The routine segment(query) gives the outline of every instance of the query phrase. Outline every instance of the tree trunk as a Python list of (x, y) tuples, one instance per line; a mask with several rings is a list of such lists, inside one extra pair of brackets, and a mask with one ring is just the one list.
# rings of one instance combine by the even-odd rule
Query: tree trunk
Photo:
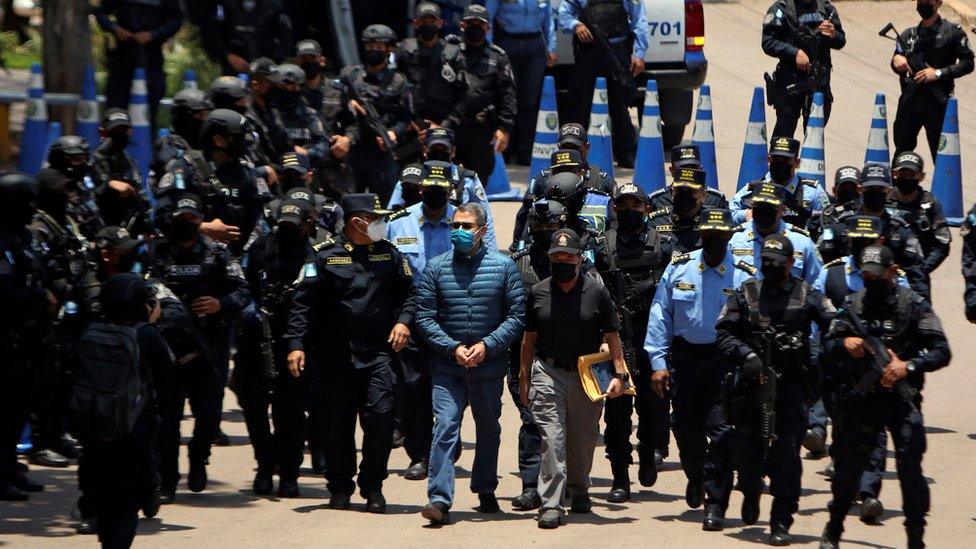
[[(84, 67), (92, 63), (91, 44), (89, 25), (89, 12), (90, 8), (88, 0), (44, 0), (43, 5), (43, 57), (45, 88), (46, 92), (80, 93), (82, 84)], [(51, 120), (62, 122), (64, 135), (74, 132), (76, 107), (51, 106), (49, 110)]]

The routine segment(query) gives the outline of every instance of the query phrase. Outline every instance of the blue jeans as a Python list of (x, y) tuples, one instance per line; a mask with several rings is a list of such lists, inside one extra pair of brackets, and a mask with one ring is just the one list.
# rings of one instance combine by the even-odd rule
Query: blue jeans
[(431, 503), (440, 502), (450, 507), (453, 502), (455, 473), (454, 458), (457, 447), (460, 442), (460, 426), (466, 403), (470, 404), (476, 427), (476, 448), (471, 480), (472, 493), (493, 493), (498, 485), (497, 468), (501, 429), (499, 421), (501, 413), (504, 376), (479, 377), (466, 372), (460, 375), (434, 374), (432, 380), (432, 392), (433, 410), (435, 420), (430, 454), (428, 484), (428, 496)]

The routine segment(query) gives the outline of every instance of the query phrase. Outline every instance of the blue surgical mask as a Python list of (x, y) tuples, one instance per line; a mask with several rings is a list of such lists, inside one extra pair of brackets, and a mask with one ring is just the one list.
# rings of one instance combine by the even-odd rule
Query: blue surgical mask
[(475, 233), (460, 228), (452, 230), (451, 239), (452, 244), (457, 251), (463, 253), (467, 253), (472, 250), (476, 242)]

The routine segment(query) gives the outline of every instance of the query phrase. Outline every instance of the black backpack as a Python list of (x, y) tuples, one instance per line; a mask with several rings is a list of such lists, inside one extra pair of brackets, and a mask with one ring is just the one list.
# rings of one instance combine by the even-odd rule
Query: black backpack
[(69, 403), (75, 433), (84, 440), (112, 441), (118, 440), (131, 433), (148, 400), (148, 387), (142, 371), (137, 335), (141, 323), (131, 327), (105, 323), (94, 322), (86, 329), (79, 342), (78, 350), (79, 370)]

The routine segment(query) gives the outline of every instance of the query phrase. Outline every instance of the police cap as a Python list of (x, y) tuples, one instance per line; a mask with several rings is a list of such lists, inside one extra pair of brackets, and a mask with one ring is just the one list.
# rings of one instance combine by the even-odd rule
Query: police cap
[(455, 136), (453, 130), (446, 128), (431, 128), (426, 131), (424, 139), (424, 145), (429, 148), (439, 145), (445, 146), (449, 149), (454, 148)]
[(670, 162), (673, 168), (685, 168), (702, 169), (702, 165), (699, 147), (693, 144), (685, 144), (672, 147), (670, 154)]
[(310, 39), (305, 39), (298, 42), (296, 46), (295, 55), (296, 57), (309, 56), (317, 56), (322, 55), (322, 49), (320, 44), (316, 40)]
[(562, 252), (578, 255), (582, 254), (583, 249), (581, 240), (574, 230), (567, 228), (563, 228), (554, 232), (551, 239), (551, 245), (548, 254), (552, 254)]
[(203, 217), (203, 210), (204, 208), (202, 200), (196, 195), (192, 193), (182, 193), (177, 195), (174, 201), (175, 207), (172, 214), (174, 218), (184, 214), (190, 214), (199, 217)]
[(487, 23), (489, 22), (489, 14), (487, 10), (483, 5), (476, 4), (472, 4), (465, 8), (463, 13), (462, 20), (468, 20), (475, 19), (483, 21)]
[(782, 191), (782, 187), (770, 182), (763, 182), (753, 195), (752, 202), (754, 206), (758, 204), (769, 204), (773, 206), (779, 206), (783, 204)]
[(586, 129), (580, 123), (567, 123), (560, 126), (557, 141), (557, 146), (562, 149), (567, 145), (577, 148), (581, 148), (588, 142), (588, 137)]
[(835, 172), (834, 184), (837, 186), (847, 183), (851, 183), (860, 184), (861, 178), (861, 174), (857, 167), (850, 166), (843, 166)]
[(861, 251), (859, 259), (859, 267), (862, 272), (866, 272), (879, 277), (883, 276), (888, 269), (895, 264), (894, 255), (892, 251), (887, 247), (882, 245), (872, 245), (866, 247)]
[(365, 28), (361, 35), (361, 43), (382, 42), (391, 45), (396, 42), (397, 37), (394, 31), (388, 26), (380, 24), (373, 24)]
[(645, 203), (648, 203), (648, 195), (638, 186), (631, 182), (625, 182), (617, 185), (614, 191), (614, 202), (618, 202), (625, 197), (633, 197), (638, 199)]
[(580, 151), (573, 149), (560, 149), (552, 153), (551, 158), (551, 173), (572, 172), (576, 172), (584, 166), (584, 161)]
[(917, 174), (922, 172), (924, 168), (924, 161), (922, 157), (913, 151), (907, 151), (899, 154), (895, 159), (893, 166), (894, 171), (906, 169), (911, 171)]
[(800, 145), (799, 141), (790, 137), (781, 137), (773, 137), (770, 143), (769, 154), (771, 156), (781, 156), (793, 159), (797, 158), (799, 154)]
[(880, 219), (874, 216), (862, 215), (856, 215), (849, 218), (847, 222), (847, 237), (854, 239), (869, 239), (876, 240), (882, 236), (882, 223)]
[(422, 164), (416, 163), (406, 165), (401, 172), (400, 177), (401, 182), (405, 184), (419, 184), (423, 177), (424, 168)]
[(703, 210), (700, 223), (698, 227), (699, 231), (720, 231), (731, 232), (735, 230), (732, 220), (731, 212), (727, 209), (713, 208)]
[(680, 168), (674, 173), (673, 187), (685, 187), (697, 190), (702, 189), (705, 184), (705, 172), (701, 170), (686, 168)]
[(132, 237), (128, 230), (122, 227), (116, 226), (107, 226), (98, 231), (95, 236), (95, 241), (97, 248), (102, 249), (108, 248), (126, 250), (130, 250), (140, 245), (140, 241)]
[(373, 193), (355, 193), (343, 196), (341, 200), (341, 205), (342, 209), (346, 214), (359, 213), (366, 213), (379, 216), (386, 216), (393, 212), (383, 208), (377, 195)]
[(420, 2), (415, 9), (415, 18), (420, 19), (426, 16), (431, 16), (440, 19), (442, 17), (440, 8), (438, 5), (431, 2)]
[(303, 69), (297, 65), (290, 63), (286, 63), (278, 66), (278, 77), (277, 82), (281, 84), (296, 84), (300, 85), (305, 83), (305, 74)]
[(131, 129), (132, 125), (131, 120), (127, 111), (119, 108), (112, 108), (105, 111), (100, 124), (103, 129), (110, 132), (118, 128), (126, 128)]
[(766, 237), (763, 242), (760, 257), (763, 260), (769, 260), (775, 264), (782, 264), (788, 260), (793, 256), (794, 248), (792, 243), (788, 237), (779, 233), (775, 233)]
[(312, 168), (308, 157), (306, 154), (297, 152), (286, 152), (281, 156), (282, 171), (294, 171), (304, 175)]
[(300, 200), (282, 200), (279, 206), (277, 213), (277, 223), (292, 223), (299, 225), (313, 218), (314, 210), (310, 203)]
[(861, 179), (862, 187), (891, 187), (891, 178), (889, 169), (886, 165), (879, 163), (866, 163), (861, 171)]

